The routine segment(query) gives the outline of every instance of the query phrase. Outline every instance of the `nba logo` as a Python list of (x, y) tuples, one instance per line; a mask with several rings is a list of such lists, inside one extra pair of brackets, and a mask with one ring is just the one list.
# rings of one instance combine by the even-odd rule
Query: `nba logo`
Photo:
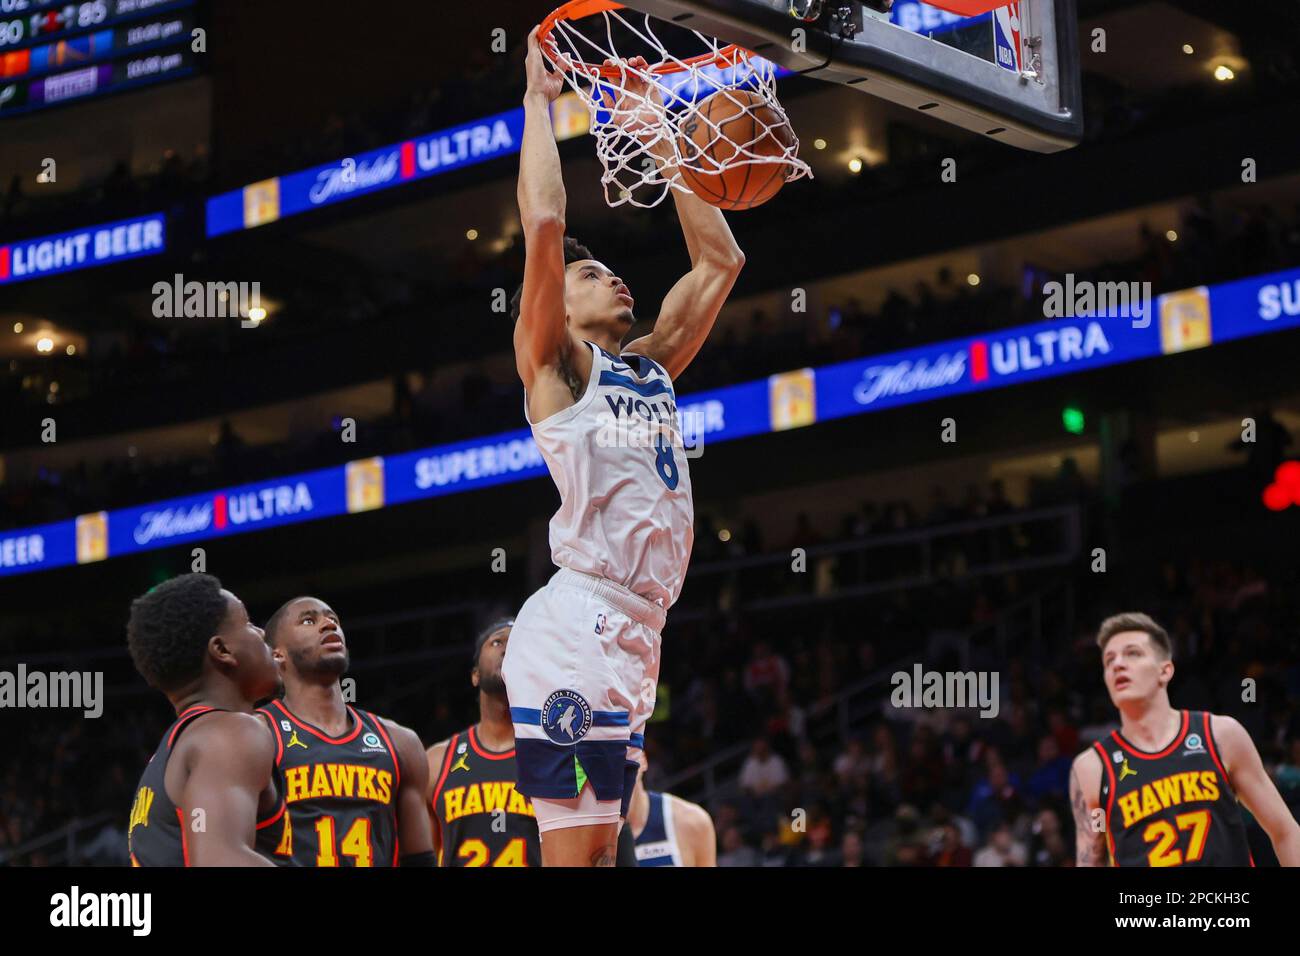
[(1021, 3), (1017, 2), (993, 11), (993, 19), (995, 50), (995, 58), (998, 65), (1013, 72), (1022, 72), (1022, 34)]
[(603, 634), (606, 624), (606, 615), (603, 613), (597, 613), (594, 631), (597, 634)]

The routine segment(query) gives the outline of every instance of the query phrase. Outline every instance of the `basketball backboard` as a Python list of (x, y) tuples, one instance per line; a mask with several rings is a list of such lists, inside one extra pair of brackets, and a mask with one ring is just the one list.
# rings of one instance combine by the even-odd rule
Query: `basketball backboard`
[(1082, 134), (1077, 14), (1074, 0), (1023, 0), (968, 18), (916, 0), (625, 0), (626, 7), (748, 49), (781, 66), (807, 76), (846, 85), (1019, 148), (1043, 152), (1058, 151), (1076, 145)]

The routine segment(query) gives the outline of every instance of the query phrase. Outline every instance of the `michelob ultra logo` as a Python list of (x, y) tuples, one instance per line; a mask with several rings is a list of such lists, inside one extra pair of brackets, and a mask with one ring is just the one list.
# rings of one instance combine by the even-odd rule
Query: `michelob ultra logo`
[(787, 430), (813, 424), (816, 420), (815, 373), (810, 367), (769, 377), (769, 398), (772, 429), (776, 431)]
[(94, 513), (78, 516), (76, 520), (76, 552), (78, 565), (104, 560), (108, 557), (108, 512), (102, 511)]
[(382, 457), (373, 457), (368, 459), (349, 462), (346, 466), (347, 511), (353, 513), (374, 510), (384, 507), (385, 502), (384, 489), (384, 462)]

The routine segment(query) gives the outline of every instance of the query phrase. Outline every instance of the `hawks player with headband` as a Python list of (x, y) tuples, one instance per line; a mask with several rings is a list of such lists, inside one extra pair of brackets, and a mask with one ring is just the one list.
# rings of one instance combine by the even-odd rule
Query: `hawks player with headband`
[(276, 746), (276, 763), (283, 775), (290, 824), (275, 851), (276, 862), (289, 866), (435, 866), (425, 802), (428, 769), (422, 744), (414, 731), (345, 704), (340, 679), (349, 666), (349, 655), (338, 615), (324, 602), (308, 596), (288, 601), (267, 621), (266, 637), (284, 679), (285, 697), (258, 711), (271, 726)]
[(500, 669), (514, 621), (505, 619), (488, 626), (476, 639), (471, 680), (479, 693), (480, 722), (429, 748), (430, 812), (434, 845), (441, 866), (538, 866), (541, 862), (536, 819), (530, 800), (516, 790), (515, 735)]
[(1148, 614), (1128, 613), (1108, 618), (1100, 627), (1097, 642), (1101, 650), (1105, 685), (1121, 716), (1121, 728), (1076, 757), (1070, 777), (1070, 794), (1076, 829), (1076, 859), (1079, 866), (1141, 866), (1253, 866), (1238, 800), (1251, 811), (1268, 835), (1282, 866), (1300, 866), (1300, 828), (1265, 770), (1252, 740), (1239, 722), (1228, 716), (1172, 708), (1167, 688), (1174, 675), (1170, 637)]
[(693, 503), (672, 382), (699, 352), (745, 261), (720, 211), (687, 192), (672, 190), (692, 267), (668, 292), (652, 332), (622, 347), (622, 340), (635, 322), (633, 298), (618, 274), (565, 234), (566, 193), (548, 106), (563, 88), (560, 75), (547, 71), (535, 28), (528, 37), (525, 119), (518, 192), (526, 255), (523, 282), (512, 303), (516, 367), (525, 388), (525, 416), (560, 494), (560, 506), (550, 522), (551, 553), (559, 569), (548, 584), (529, 598), (517, 616), (502, 670), (514, 724), (520, 791), (531, 797), (539, 825), (543, 865), (614, 866), (620, 825), (632, 793), (644, 725), (653, 708), (663, 623), (681, 588), (693, 542)]

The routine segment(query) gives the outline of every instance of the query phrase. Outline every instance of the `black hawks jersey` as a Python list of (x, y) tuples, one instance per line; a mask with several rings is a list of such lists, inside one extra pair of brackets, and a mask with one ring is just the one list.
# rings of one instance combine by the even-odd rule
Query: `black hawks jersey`
[(1182, 711), (1181, 729), (1172, 742), (1158, 753), (1142, 752), (1116, 732), (1094, 744), (1104, 767), (1099, 805), (1105, 808), (1107, 845), (1114, 866), (1253, 866), (1240, 809), (1220, 759), (1211, 730), (1210, 713)]
[(475, 728), (470, 728), (451, 737), (439, 771), (432, 796), (432, 805), (441, 834), (440, 866), (539, 866), (541, 862), (538, 829), (531, 801), (516, 789), (515, 749), (499, 753), (488, 752), (478, 739)]
[[(131, 808), (128, 829), (128, 849), (132, 866), (189, 866), (188, 828), (181, 811), (168, 796), (165, 785), (167, 763), (177, 739), (185, 728), (197, 718), (220, 709), (195, 704), (180, 713), (165, 734), (142, 774)], [(285, 804), (281, 785), (277, 784), (277, 804), (274, 813), (256, 823), (255, 850), (265, 856), (271, 857), (285, 827), (275, 825), (285, 814)]]
[(295, 716), (279, 699), (259, 711), (269, 722), (277, 739), (277, 764), (283, 776), (289, 823), (272, 859), (283, 866), (397, 866), (398, 855), (396, 796), (400, 780), (399, 764), (389, 734), (375, 715), (348, 707), (352, 728), (336, 739)]

